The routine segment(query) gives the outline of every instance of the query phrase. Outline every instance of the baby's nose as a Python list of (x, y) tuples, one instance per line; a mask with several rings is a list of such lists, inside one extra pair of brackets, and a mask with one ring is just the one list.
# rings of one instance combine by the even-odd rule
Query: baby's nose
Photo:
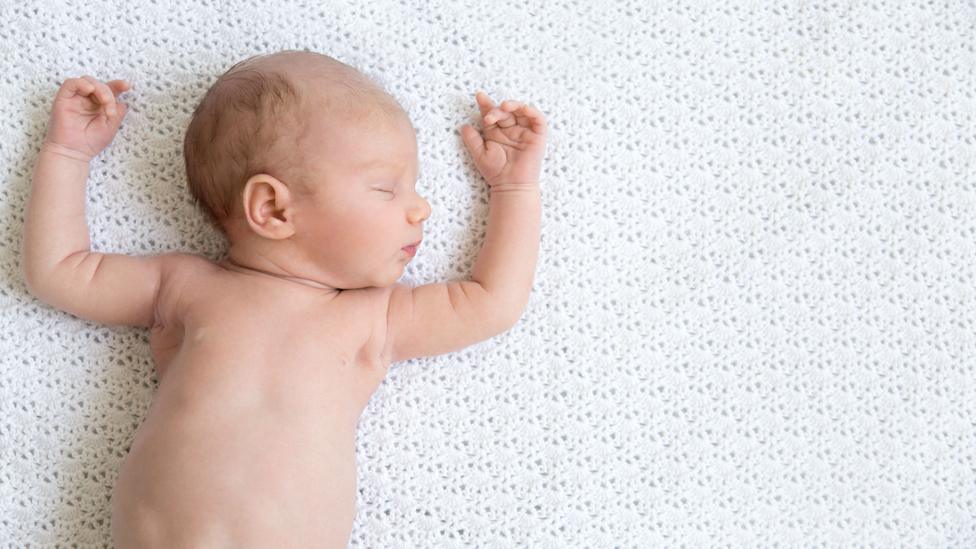
[(432, 210), (431, 206), (429, 204), (426, 199), (420, 198), (421, 202), (419, 207), (415, 208), (412, 213), (413, 217), (419, 221), (426, 220), (429, 216)]
[(411, 211), (411, 221), (414, 223), (422, 222), (428, 218), (430, 213), (430, 209), (428, 207), (426, 210), (416, 209)]

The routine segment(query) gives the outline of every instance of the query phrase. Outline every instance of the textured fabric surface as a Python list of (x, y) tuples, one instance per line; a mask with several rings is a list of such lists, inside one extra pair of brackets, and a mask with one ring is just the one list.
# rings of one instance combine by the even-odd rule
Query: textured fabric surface
[(25, 291), (19, 249), (30, 178), (55, 90), (68, 77), (126, 78), (135, 86), (121, 98), (132, 107), (114, 143), (93, 161), (86, 202), (93, 250), (140, 254), (184, 249), (219, 259), (226, 244), (194, 209), (185, 188), (180, 144), (194, 104), (222, 70), (252, 54), (303, 47), (338, 57), (381, 82), (406, 107), (418, 131), (421, 171), (418, 189), (433, 205), (422, 249), (401, 280), (415, 284), (467, 276), (484, 238), (488, 191), (462, 146), (457, 127), (476, 118), (475, 90), (530, 102), (547, 115), (551, 131), (542, 175), (543, 225), (537, 277), (526, 312), (512, 331), (456, 353), (395, 364), (361, 418), (358, 438), (359, 510), (350, 545), (369, 548), (759, 546), (976, 547), (976, 52), (976, 10), (971, 2), (553, 2), (513, 5), (442, 2), (112, 3), (96, 0), (60, 4), (3, 0), (0, 21), (3, 235), (0, 239), (0, 541), (4, 547), (108, 546), (109, 498), (119, 467), (156, 388), (146, 329), (95, 325), (42, 304)]

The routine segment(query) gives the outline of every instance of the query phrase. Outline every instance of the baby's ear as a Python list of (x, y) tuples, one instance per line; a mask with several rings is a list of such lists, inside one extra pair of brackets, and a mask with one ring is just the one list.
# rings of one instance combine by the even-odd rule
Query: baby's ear
[(293, 194), (287, 186), (272, 176), (265, 174), (255, 174), (247, 182), (242, 193), (242, 197), (245, 220), (252, 231), (265, 238), (276, 240), (288, 238), (295, 233), (295, 229), (292, 218), (293, 212)]

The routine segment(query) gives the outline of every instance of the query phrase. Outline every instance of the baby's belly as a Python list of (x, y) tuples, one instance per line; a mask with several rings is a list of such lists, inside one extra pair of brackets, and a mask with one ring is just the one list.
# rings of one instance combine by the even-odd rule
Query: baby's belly
[(339, 393), (331, 402), (327, 394), (318, 393), (323, 401), (311, 401), (305, 392), (315, 380), (297, 383), (292, 398), (262, 398), (246, 380), (260, 379), (239, 371), (237, 393), (226, 389), (232, 386), (215, 381), (208, 390), (195, 385), (191, 392), (179, 385), (203, 381), (171, 371), (161, 385), (144, 423), (138, 428), (129, 453), (122, 465), (112, 498), (112, 537), (118, 549), (130, 547), (282, 547), (346, 547), (356, 510), (355, 432), (359, 403), (343, 402)]

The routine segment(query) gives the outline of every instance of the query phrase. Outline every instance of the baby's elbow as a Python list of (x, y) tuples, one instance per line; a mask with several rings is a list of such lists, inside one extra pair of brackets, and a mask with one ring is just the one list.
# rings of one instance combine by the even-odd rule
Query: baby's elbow
[(504, 333), (514, 328), (522, 317), (524, 312), (524, 308), (519, 308), (502, 315), (499, 320), (500, 325), (500, 333)]

